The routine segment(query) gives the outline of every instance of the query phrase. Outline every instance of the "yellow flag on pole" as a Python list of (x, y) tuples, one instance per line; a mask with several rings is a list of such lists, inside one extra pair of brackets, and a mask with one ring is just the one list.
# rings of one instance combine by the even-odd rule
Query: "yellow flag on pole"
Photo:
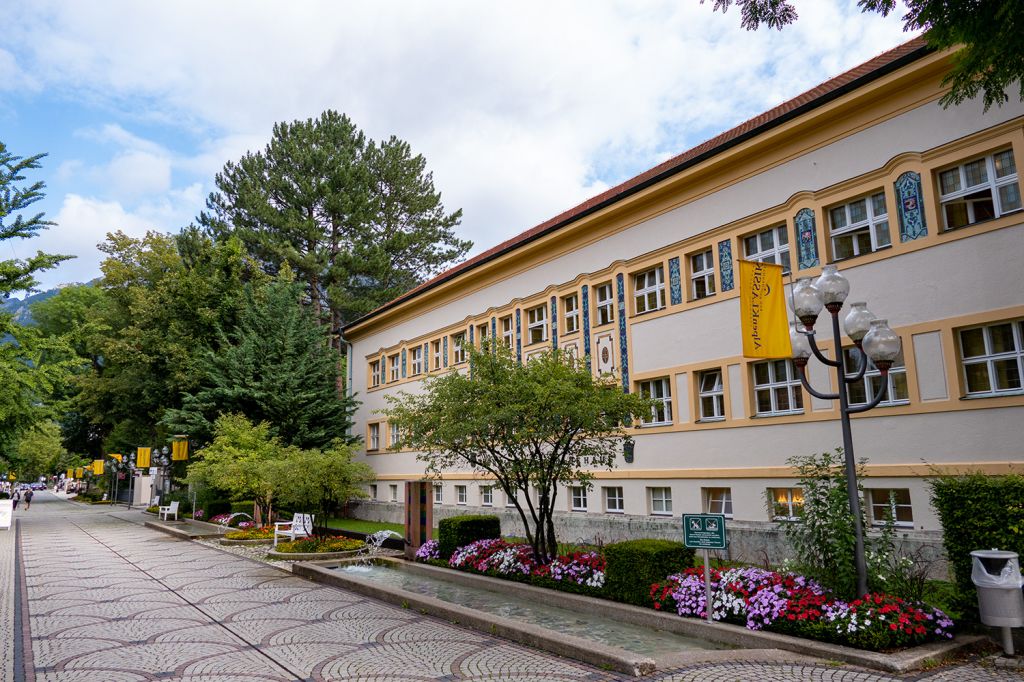
[(94, 475), (102, 475), (104, 472), (104, 463), (103, 459), (93, 460), (92, 469)]
[(80, 467), (75, 469), (75, 477), (76, 479), (80, 479), (83, 477), (84, 473), (84, 467)]
[(68, 468), (66, 472), (66, 479), (73, 479), (74, 477), (74, 469), (73, 469)]
[(114, 453), (115, 454), (109, 454), (109, 458), (110, 457), (117, 460), (118, 462), (122, 462), (123, 458), (122, 454), (118, 454)]
[(182, 461), (188, 459), (188, 441), (182, 440), (180, 441), (174, 441), (172, 444), (172, 461)]
[(136, 463), (136, 467), (140, 469), (150, 468), (151, 464), (151, 448), (147, 447), (137, 447)]
[(743, 356), (753, 358), (790, 358), (792, 354), (782, 274), (782, 265), (739, 260), (741, 329), (743, 344)]

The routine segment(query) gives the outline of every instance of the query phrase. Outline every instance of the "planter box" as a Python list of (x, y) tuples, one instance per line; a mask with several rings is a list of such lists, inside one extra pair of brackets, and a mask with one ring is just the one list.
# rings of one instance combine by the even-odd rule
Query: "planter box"
[(298, 561), (312, 561), (355, 558), (362, 550), (358, 549), (349, 551), (337, 552), (299, 553), (276, 552), (272, 550), (268, 552), (267, 556), (272, 559)]
[(267, 545), (272, 544), (273, 540), (271, 538), (259, 539), (225, 539), (220, 539), (219, 544), (226, 546), (250, 546)]

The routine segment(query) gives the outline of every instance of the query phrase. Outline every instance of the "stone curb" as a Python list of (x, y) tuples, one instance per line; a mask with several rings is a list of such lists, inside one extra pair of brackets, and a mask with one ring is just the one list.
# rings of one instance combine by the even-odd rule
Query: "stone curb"
[(301, 553), (297, 553), (279, 552), (272, 550), (267, 553), (268, 558), (275, 559), (281, 559), (295, 561), (313, 561), (324, 560), (345, 559), (357, 556), (361, 550), (358, 549), (339, 552)]
[[(873, 652), (771, 632), (749, 630), (741, 626), (681, 617), (635, 606), (474, 574), (396, 559), (382, 559), (405, 570), (457, 583), (506, 593), (576, 611), (604, 615), (613, 614), (620, 621), (703, 639), (745, 649), (778, 649), (826, 660), (835, 660), (886, 672), (905, 673), (923, 668), (926, 661), (942, 660), (961, 650), (975, 646), (987, 638), (979, 635), (960, 635), (949, 641), (931, 643), (901, 651), (889, 653)], [(321, 564), (293, 564), (292, 571), (319, 581), (324, 574), (335, 579), (347, 580), (350, 576), (342, 576)], [(379, 591), (393, 590), (400, 595), (399, 601), (409, 602), (421, 596), (393, 588), (385, 588), (377, 583), (371, 583)], [(487, 624), (482, 631), (491, 632)], [(368, 583), (359, 580), (360, 587)], [(592, 659), (577, 658), (592, 663)], [(452, 605), (441, 601), (447, 607)]]
[(271, 539), (226, 539), (226, 538), (219, 541), (222, 546), (254, 546), (270, 544), (274, 541)]

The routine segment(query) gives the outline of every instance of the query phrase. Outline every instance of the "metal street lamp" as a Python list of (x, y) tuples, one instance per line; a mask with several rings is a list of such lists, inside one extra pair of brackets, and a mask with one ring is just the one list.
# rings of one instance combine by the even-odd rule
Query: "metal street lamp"
[[(791, 325), (793, 360), (803, 386), (812, 396), (826, 400), (839, 400), (848, 497), (850, 510), (854, 520), (857, 589), (860, 596), (867, 593), (867, 571), (865, 555), (863, 522), (852, 438), (850, 415), (867, 411), (878, 405), (885, 396), (888, 384), (888, 372), (901, 349), (900, 338), (888, 326), (886, 320), (876, 319), (862, 302), (852, 303), (843, 323), (846, 333), (853, 341), (859, 352), (859, 366), (856, 373), (848, 376), (842, 349), (839, 313), (850, 290), (849, 282), (834, 265), (825, 265), (819, 279), (801, 278), (793, 286), (790, 304), (799, 322)], [(868, 364), (868, 357), (881, 373), (881, 379), (877, 393), (867, 403), (850, 407), (846, 386), (862, 381)], [(812, 355), (825, 365), (835, 368), (837, 393), (825, 393), (815, 390), (807, 380), (806, 365)], [(821, 353), (816, 343), (814, 325), (823, 306), (831, 315), (835, 360)]]
[(112, 474), (113, 484), (112, 486), (113, 490), (113, 496), (111, 499), (111, 504), (116, 505), (117, 501), (118, 483), (119, 479), (118, 472), (121, 466), (117, 459), (112, 458), (109, 464), (109, 468)]
[(132, 452), (128, 457), (128, 461), (127, 465), (129, 472), (129, 485), (128, 508), (129, 512), (132, 507), (134, 492), (134, 483), (136, 471), (136, 453)]

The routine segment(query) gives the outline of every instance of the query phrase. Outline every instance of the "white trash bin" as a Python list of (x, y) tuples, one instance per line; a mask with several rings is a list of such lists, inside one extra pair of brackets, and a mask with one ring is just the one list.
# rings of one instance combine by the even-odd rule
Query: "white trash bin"
[(1024, 626), (1024, 579), (1021, 574), (1018, 555), (1014, 552), (993, 549), (972, 551), (973, 564), (972, 569), (972, 580), (977, 590), (980, 618), (983, 624), (1001, 628), (1004, 652), (1008, 657), (1014, 654), (1010, 628)]

